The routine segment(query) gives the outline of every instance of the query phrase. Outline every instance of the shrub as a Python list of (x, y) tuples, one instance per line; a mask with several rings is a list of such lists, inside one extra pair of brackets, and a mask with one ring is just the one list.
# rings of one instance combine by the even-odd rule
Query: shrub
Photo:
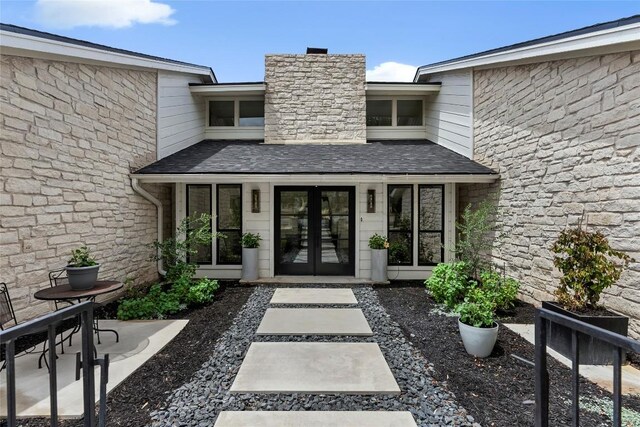
[(163, 318), (167, 314), (177, 313), (182, 307), (178, 295), (171, 292), (165, 292), (160, 284), (155, 284), (150, 288), (149, 293), (145, 296), (136, 298), (126, 299), (121, 302), (118, 308), (117, 316), (120, 320), (143, 319)]
[(434, 268), (430, 277), (424, 282), (436, 302), (443, 304), (450, 309), (454, 309), (456, 305), (463, 301), (469, 290), (475, 287), (478, 283), (470, 280), (466, 273), (467, 269), (466, 263), (462, 262), (454, 263), (440, 263)]
[(494, 326), (494, 316), (496, 308), (496, 304), (491, 292), (481, 288), (472, 288), (469, 293), (462, 303), (457, 305), (456, 310), (459, 313), (461, 322), (471, 326), (489, 328)]
[(68, 261), (68, 265), (74, 267), (85, 267), (94, 266), (98, 264), (91, 255), (87, 246), (82, 246), (82, 247), (72, 250), (72, 258)]
[(219, 287), (218, 281), (204, 278), (198, 281), (195, 285), (191, 286), (188, 293), (186, 298), (186, 302), (190, 304), (203, 304), (211, 301), (213, 298), (215, 292)]
[(470, 278), (477, 279), (480, 272), (490, 268), (490, 261), (486, 258), (493, 245), (494, 240), (492, 234), (496, 230), (491, 221), (497, 214), (495, 207), (487, 201), (483, 201), (476, 209), (472, 209), (472, 204), (466, 206), (461, 216), (462, 222), (456, 222), (456, 228), (458, 232), (458, 236), (454, 251), (457, 260), (465, 262), (467, 270), (467, 274)]
[(241, 243), (243, 248), (259, 248), (260, 244), (260, 242), (262, 239), (259, 233), (257, 234), (256, 234), (248, 232), (242, 235)]
[[(586, 231), (580, 226), (568, 229), (561, 232), (558, 239), (552, 247), (552, 251), (559, 255), (554, 258), (554, 265), (564, 274), (560, 281), (560, 286), (555, 293), (559, 303), (567, 308), (577, 310), (596, 307), (603, 291), (617, 282), (625, 266), (634, 260), (622, 252), (613, 249), (604, 235), (600, 231), (592, 232)], [(616, 264), (615, 259), (621, 260)]]
[(480, 276), (483, 289), (492, 294), (497, 310), (505, 310), (513, 307), (514, 303), (517, 298), (517, 294), (519, 289), (519, 284), (515, 279), (506, 277), (493, 270), (489, 270), (481, 272)]
[(197, 253), (198, 247), (211, 244), (212, 239), (218, 235), (211, 232), (211, 215), (202, 213), (200, 216), (188, 217), (182, 220), (176, 231), (176, 238), (172, 238), (166, 239), (161, 242), (156, 240), (152, 245), (156, 249), (156, 253), (152, 257), (152, 259), (162, 261), (166, 272), (166, 280), (170, 283), (172, 283), (182, 276), (187, 276), (191, 279), (195, 274), (197, 265), (189, 260)]
[(388, 239), (384, 236), (383, 236), (376, 233), (370, 237), (368, 245), (369, 245), (369, 248), (374, 249), (387, 249), (389, 248), (389, 244)]

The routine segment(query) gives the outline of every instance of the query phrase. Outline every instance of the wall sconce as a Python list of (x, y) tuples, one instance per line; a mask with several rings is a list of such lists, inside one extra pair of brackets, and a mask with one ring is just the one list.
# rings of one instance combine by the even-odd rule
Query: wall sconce
[(260, 190), (258, 189), (253, 189), (251, 192), (251, 212), (254, 213), (259, 213), (260, 211)]
[(376, 205), (375, 196), (376, 194), (375, 189), (368, 189), (367, 192), (367, 213), (375, 213), (376, 211)]

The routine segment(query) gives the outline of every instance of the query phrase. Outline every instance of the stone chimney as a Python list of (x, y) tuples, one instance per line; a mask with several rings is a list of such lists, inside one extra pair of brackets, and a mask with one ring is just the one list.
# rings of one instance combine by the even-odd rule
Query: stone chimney
[(328, 144), (358, 144), (366, 142), (365, 56), (360, 54), (348, 55), (306, 54), (290, 55), (265, 55), (265, 143)]

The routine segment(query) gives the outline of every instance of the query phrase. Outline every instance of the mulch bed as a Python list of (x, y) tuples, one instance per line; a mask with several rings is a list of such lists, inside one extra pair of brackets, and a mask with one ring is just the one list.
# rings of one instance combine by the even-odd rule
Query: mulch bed
[[(169, 344), (109, 393), (107, 400), (107, 418), (109, 426), (124, 426), (131, 427), (148, 425), (151, 421), (149, 413), (162, 406), (168, 394), (190, 380), (192, 376), (211, 356), (211, 352), (215, 342), (230, 325), (237, 314), (253, 291), (252, 287), (226, 284), (216, 292), (214, 301), (207, 305), (187, 310), (169, 318), (188, 319), (189, 323), (185, 327)], [(19, 420), (20, 425), (27, 427), (48, 426), (50, 420), (43, 419)], [(96, 312), (102, 318), (111, 318), (115, 313), (118, 303), (112, 303)], [(83, 425), (81, 420), (64, 420), (60, 425), (66, 427)]]
[[(530, 361), (534, 361), (534, 348), (532, 344), (505, 327), (500, 328), (497, 344), (491, 356), (484, 359), (473, 358), (466, 353), (459, 335), (456, 317), (450, 317), (432, 312), (437, 306), (427, 294), (423, 285), (401, 283), (391, 287), (377, 287), (378, 298), (392, 319), (400, 325), (405, 335), (435, 367), (435, 379), (447, 382), (460, 404), (483, 426), (509, 427), (518, 426), (531, 426), (534, 422), (534, 367), (515, 359), (514, 354)], [(570, 425), (570, 392), (571, 370), (549, 356), (548, 363), (550, 380), (550, 425), (557, 426)], [(519, 303), (516, 308), (502, 320), (507, 323), (533, 323), (534, 309), (530, 304)], [(580, 425), (584, 427), (611, 425), (610, 417), (602, 413), (596, 413), (582, 409)], [(583, 378), (581, 384), (581, 396), (592, 398), (605, 398), (608, 402), (612, 394)], [(640, 410), (640, 399), (624, 397), (622, 405), (636, 411)]]

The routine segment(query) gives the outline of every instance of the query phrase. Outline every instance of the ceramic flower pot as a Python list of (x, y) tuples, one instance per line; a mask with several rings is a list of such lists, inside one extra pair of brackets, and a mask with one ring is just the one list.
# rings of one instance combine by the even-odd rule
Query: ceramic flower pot
[(466, 352), (473, 356), (482, 358), (487, 357), (491, 354), (497, 339), (498, 329), (498, 324), (491, 328), (481, 328), (472, 326), (465, 324), (458, 320), (458, 324), (460, 333)]
[(374, 282), (388, 282), (387, 269), (387, 249), (371, 249), (372, 254), (371, 265), (371, 280)]
[(242, 248), (242, 275), (241, 277), (243, 281), (253, 281), (258, 279), (258, 248)]
[(93, 288), (97, 280), (100, 264), (86, 267), (79, 267), (67, 266), (66, 269), (68, 280), (70, 287), (75, 290), (85, 290)]

